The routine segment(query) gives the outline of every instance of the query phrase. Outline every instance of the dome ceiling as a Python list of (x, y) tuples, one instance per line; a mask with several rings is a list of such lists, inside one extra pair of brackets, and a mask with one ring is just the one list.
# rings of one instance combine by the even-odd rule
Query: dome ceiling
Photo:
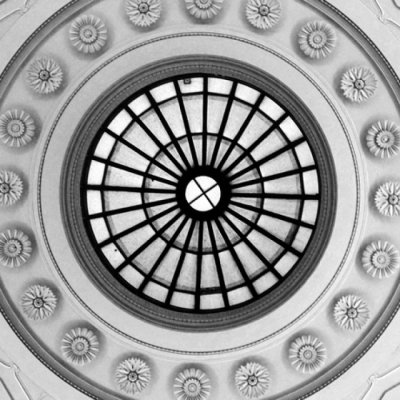
[(400, 147), (399, 79), (393, 42), (400, 33), (400, 6), (397, 1), (360, 0), (358, 6), (331, 1), (253, 0), (101, 0), (16, 2), (0, 1), (0, 39), (5, 50), (0, 57), (0, 305), (3, 343), (0, 347), (0, 399), (24, 396), (31, 400), (66, 398), (203, 400), (210, 399), (331, 399), (367, 400), (392, 398), (398, 381), (399, 364), (390, 360), (398, 346), (393, 340), (398, 324), (399, 285)]

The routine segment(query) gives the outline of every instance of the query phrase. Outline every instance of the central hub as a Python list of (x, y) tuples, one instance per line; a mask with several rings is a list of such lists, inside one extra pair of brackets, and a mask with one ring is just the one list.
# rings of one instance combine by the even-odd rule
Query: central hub
[(176, 190), (176, 199), (181, 210), (189, 217), (195, 220), (206, 221), (211, 221), (223, 215), (227, 208), (230, 202), (231, 190), (228, 178), (222, 172), (215, 168), (206, 166), (199, 166), (188, 169), (182, 176), (178, 182)]
[(221, 189), (219, 185), (216, 180), (208, 176), (198, 176), (190, 181), (186, 188), (185, 194), (185, 198), (190, 207), (197, 211), (202, 212), (206, 212), (211, 211), (217, 207), (220, 202), (221, 198)]

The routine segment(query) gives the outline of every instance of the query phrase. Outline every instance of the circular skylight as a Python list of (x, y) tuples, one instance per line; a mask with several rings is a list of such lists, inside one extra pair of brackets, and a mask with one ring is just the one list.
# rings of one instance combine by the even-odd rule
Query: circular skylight
[(236, 79), (203, 74), (195, 74), (162, 81), (145, 88), (120, 106), (98, 133), (86, 158), (81, 188), (88, 233), (97, 252), (112, 275), (134, 294), (164, 307), (191, 313), (206, 313), (233, 309), (260, 299), (282, 284), (298, 266), (313, 237), (320, 211), (321, 194), (319, 168), (309, 141), (293, 116), (267, 93)]

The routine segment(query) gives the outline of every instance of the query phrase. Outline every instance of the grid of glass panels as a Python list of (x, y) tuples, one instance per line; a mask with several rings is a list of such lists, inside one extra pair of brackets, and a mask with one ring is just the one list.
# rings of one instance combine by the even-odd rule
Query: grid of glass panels
[[(294, 269), (306, 251), (313, 235), (318, 218), (320, 203), (320, 182), (317, 165), (310, 145), (292, 115), (266, 93), (240, 81), (200, 73), (163, 81), (143, 90), (120, 106), (98, 134), (86, 159), (82, 185), (83, 208), (89, 235), (98, 254), (111, 273), (135, 294), (168, 308), (197, 313), (220, 311), (238, 307), (256, 300), (278, 287)], [(197, 199), (192, 190), (196, 184), (199, 191)], [(206, 182), (214, 182), (206, 188)]]

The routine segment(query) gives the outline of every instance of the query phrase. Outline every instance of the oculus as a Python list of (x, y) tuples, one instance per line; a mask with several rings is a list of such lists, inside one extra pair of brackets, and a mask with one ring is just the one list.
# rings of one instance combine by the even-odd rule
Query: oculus
[[(147, 90), (124, 107), (101, 133), (86, 162), (87, 168), (83, 185), (86, 211), (93, 240), (113, 272), (132, 286), (133, 290), (166, 305), (193, 311), (218, 310), (249, 301), (280, 283), (300, 259), (313, 233), (319, 209), (320, 191), (317, 165), (304, 135), (293, 119), (271, 99), (254, 89), (233, 81), (197, 76), (187, 85), (181, 80), (171, 81)], [(213, 111), (204, 116), (206, 106)], [(213, 94), (214, 90), (227, 93)]]
[[(258, 302), (259, 307), (271, 307), (275, 302), (263, 300), (268, 295), (275, 296), (275, 289), (289, 285), (297, 288), (306, 275), (300, 270), (316, 266), (311, 260), (320, 255), (314, 244), (326, 236), (332, 224), (320, 224), (321, 219), (335, 217), (333, 212), (321, 213), (321, 208), (328, 210), (335, 206), (335, 195), (327, 177), (333, 175), (329, 165), (330, 155), (321, 149), (322, 141), (310, 132), (319, 129), (309, 125), (306, 135), (296, 116), (270, 93), (240, 79), (203, 72), (174, 76), (146, 85), (120, 104), (87, 143), (85, 151), (80, 151), (82, 170), (72, 180), (79, 202), (70, 211), (81, 213), (82, 233), (88, 238), (97, 258), (96, 268), (102, 265), (131, 294), (133, 303), (144, 299), (143, 308), (151, 307), (150, 302), (160, 309), (151, 316), (175, 312), (178, 320), (208, 319), (209, 323), (200, 325), (208, 328), (226, 312), (231, 312), (232, 318), (240, 308)], [(239, 311), (248, 317), (259, 308)], [(135, 312), (143, 307), (132, 307)]]

